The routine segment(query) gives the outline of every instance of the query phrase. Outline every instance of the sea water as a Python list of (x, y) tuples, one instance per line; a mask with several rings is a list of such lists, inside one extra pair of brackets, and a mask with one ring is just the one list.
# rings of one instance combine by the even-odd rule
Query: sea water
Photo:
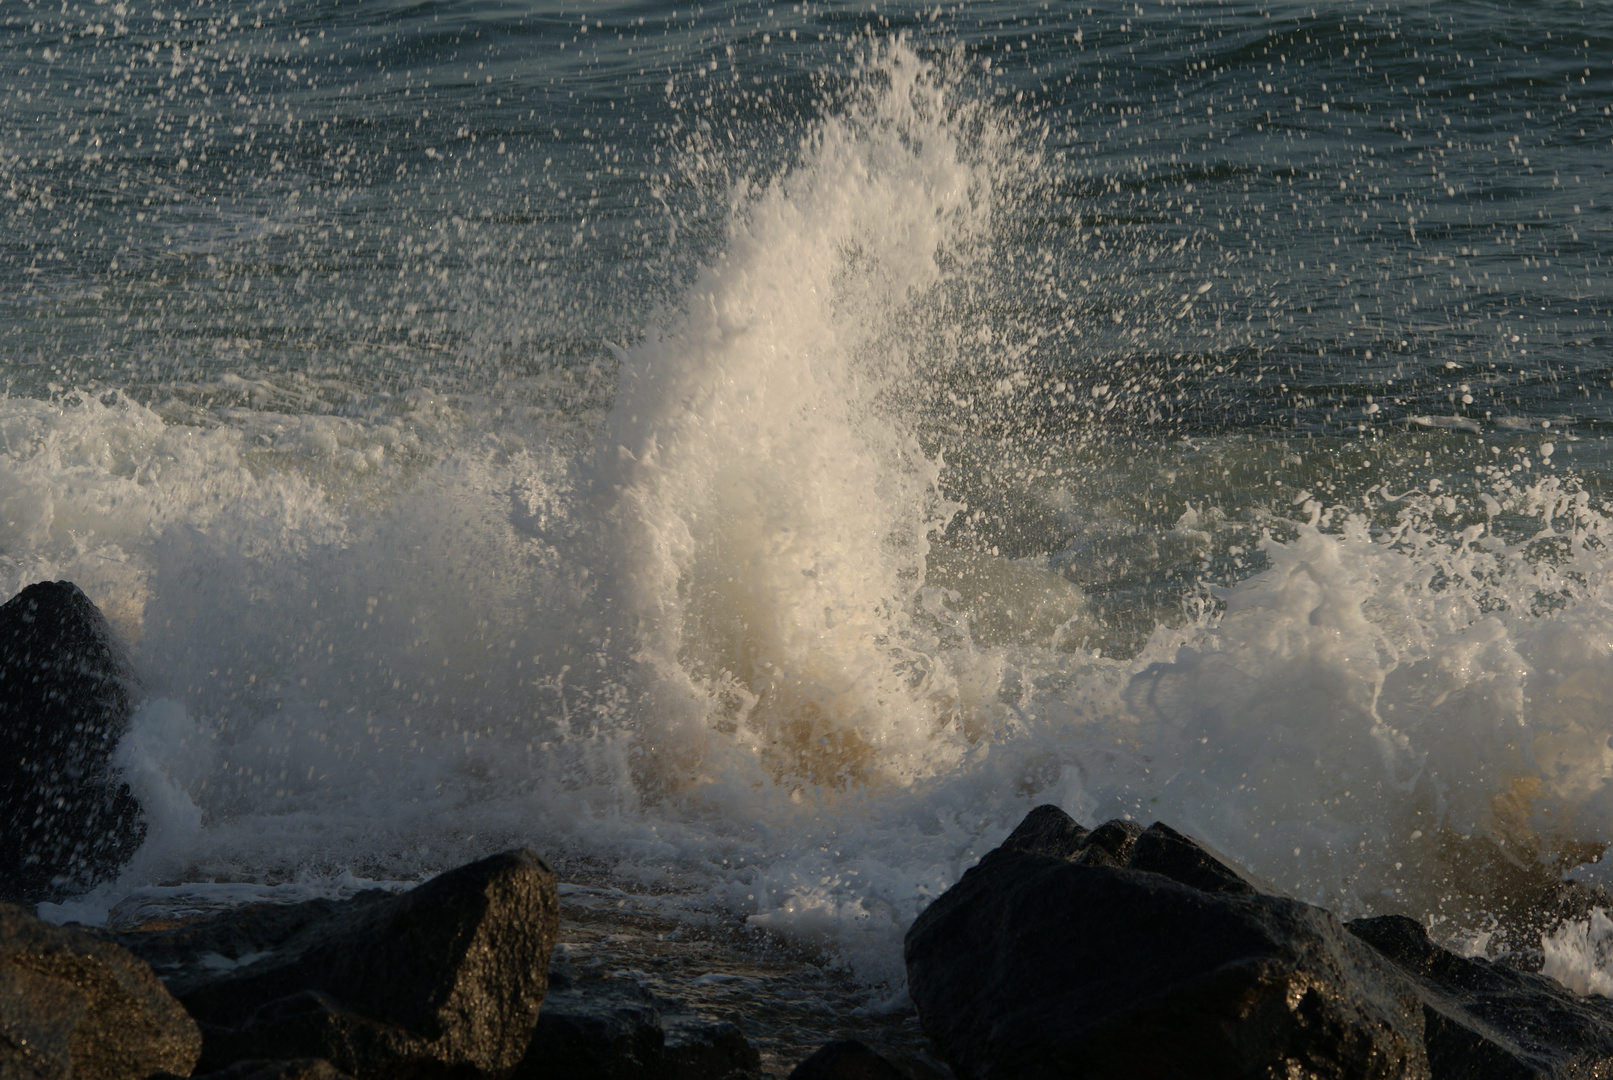
[[(1564, 875), (1597, 884), (1613, 829), (1613, 461), (1606, 440), (1613, 403), (1613, 7), (1606, 3), (873, 4), (16, 0), (0, 8), (0, 573), (9, 592), (40, 578), (74, 579), (109, 616), (140, 673), (142, 705), (118, 756), (151, 824), (145, 847), (117, 879), (52, 914), (94, 920), (121, 902), (405, 882), (518, 843), (792, 940), (899, 994), (901, 936), (913, 917), (1038, 803), (1054, 802), (1088, 825), (1113, 817), (1172, 823), (1291, 894), (1350, 915), (1401, 911), (1474, 950), (1505, 939), (1517, 889)], [(1537, 939), (1548, 969), (1579, 990), (1606, 989), (1613, 924), (1600, 914)]]

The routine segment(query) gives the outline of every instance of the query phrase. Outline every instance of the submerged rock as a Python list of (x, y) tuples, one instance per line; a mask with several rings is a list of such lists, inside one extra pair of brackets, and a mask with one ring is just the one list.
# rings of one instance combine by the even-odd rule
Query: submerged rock
[(116, 870), (143, 842), (146, 827), (138, 805), (111, 765), (111, 756), (130, 719), (132, 677), (100, 612), (76, 586), (66, 581), (31, 584), (0, 608), (0, 899), (31, 903), (83, 890)]
[(202, 1045), (196, 1023), (155, 977), (147, 965), (119, 947), (73, 928), (50, 925), (12, 905), (0, 905), (0, 1075), (10, 1080), (139, 1080), (163, 1072), (189, 1076)]
[(366, 893), (345, 902), (324, 901), (230, 912), (179, 928), (123, 933), (113, 938), (146, 960), (200, 1023), (204, 1039), (201, 1068), (212, 1072), (249, 1059), (321, 1058), (361, 1080), (506, 1076), (522, 1059), (544, 998), (559, 910), (555, 875), (539, 856), (525, 850), (507, 852), (452, 870), (404, 894)]
[(1547, 976), (1480, 959), (1460, 957), (1434, 944), (1417, 922), (1399, 915), (1349, 922), (1348, 929), (1396, 963), (1416, 985), (1421, 998), (1427, 1050), (1433, 1077), (1455, 1080), (1507, 1080), (1526, 1078), (1613, 1076), (1613, 1003), (1602, 997), (1580, 997)]
[(510, 1080), (743, 1080), (760, 1074), (760, 1056), (735, 1024), (688, 1014), (663, 1013), (657, 998), (631, 980), (612, 978), (574, 978), (563, 972), (552, 972), (550, 990), (526, 1054)]
[(964, 1080), (1035, 1076), (1146, 1077), (1303, 1076), (1319, 1078), (1405, 1080), (1430, 1076), (1420, 996), (1406, 975), (1322, 909), (1268, 893), (1201, 845), (1159, 823), (1147, 829), (1117, 820), (1087, 831), (1054, 807), (1042, 807), (916, 919), (905, 940), (909, 988), (925, 1030)]

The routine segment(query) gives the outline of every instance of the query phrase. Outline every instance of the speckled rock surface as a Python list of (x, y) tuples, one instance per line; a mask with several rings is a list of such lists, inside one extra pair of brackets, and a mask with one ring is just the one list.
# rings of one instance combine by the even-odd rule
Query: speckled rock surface
[(12, 905), (0, 905), (0, 1076), (17, 1080), (139, 1080), (160, 1072), (189, 1076), (202, 1046), (198, 1026), (143, 962), (120, 948), (77, 929), (50, 925)]
[(555, 875), (533, 852), (518, 849), (460, 867), (402, 894), (367, 893), (351, 900), (229, 912), (178, 928), (119, 934), (114, 938), (149, 961), (200, 1023), (205, 1038), (201, 1067), (211, 1072), (245, 1059), (323, 1058), (361, 1080), (451, 1077), (505, 1077), (522, 1058), (547, 987), (547, 971), (559, 916)]
[(1432, 1072), (1436, 1080), (1511, 1080), (1524, 1077), (1571, 1078), (1613, 1075), (1613, 1003), (1603, 996), (1578, 996), (1547, 976), (1479, 958), (1461, 957), (1433, 943), (1419, 923), (1399, 915), (1351, 921), (1347, 929), (1393, 961), (1416, 986), (1422, 1001), (1425, 1037)]

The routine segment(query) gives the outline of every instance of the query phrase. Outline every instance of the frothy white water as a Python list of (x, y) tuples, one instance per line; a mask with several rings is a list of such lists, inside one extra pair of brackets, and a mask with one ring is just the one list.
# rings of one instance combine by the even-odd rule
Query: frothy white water
[[(1451, 839), (1481, 835), (1503, 842), (1523, 861), (1576, 864), (1607, 844), (1609, 808), (1605, 779), (1609, 770), (1610, 610), (1603, 561), (1606, 520), (1550, 481), (1524, 496), (1560, 503), (1556, 531), (1573, 555), (1550, 568), (1475, 528), (1452, 540), (1415, 535), (1418, 514), (1409, 513), (1399, 534), (1371, 534), (1361, 519), (1348, 519), (1336, 535), (1306, 527), (1292, 543), (1266, 545), (1271, 568), (1227, 593), (1225, 616), (1131, 678), (1125, 694), (1142, 754), (1152, 762), (1145, 779), (1133, 776), (1115, 798), (1149, 791), (1149, 810), (1217, 843), (1235, 843), (1256, 868), (1317, 899), (1373, 908), (1400, 903), (1429, 910), (1463, 886)], [(1573, 582), (1563, 609), (1543, 617), (1530, 612), (1543, 595)]]
[(921, 374), (902, 326), (940, 302), (941, 260), (965, 260), (990, 229), (995, 192), (981, 146), (963, 147), (945, 87), (904, 48), (882, 55), (877, 85), (816, 128), (796, 168), (753, 192), (741, 191), (724, 251), (691, 285), (681, 317), (622, 357), (621, 387), (601, 445), (611, 527), (620, 550), (615, 575), (618, 627), (631, 635), (645, 694), (639, 732), (657, 746), (654, 780), (674, 792), (747, 772), (746, 783), (835, 788), (886, 780), (903, 784), (956, 763), (938, 735), (956, 710), (957, 689), (944, 671), (924, 663), (928, 643), (909, 618), (909, 601), (923, 578), (928, 540), (954, 510), (938, 493), (939, 462), (926, 458), (899, 407), (908, 383)]
[(1587, 919), (1570, 921), (1542, 937), (1543, 972), (1577, 993), (1613, 996), (1613, 920), (1603, 908), (1594, 908)]
[[(948, 462), (922, 448), (914, 387), (992, 340), (952, 298), (992, 271), (991, 239), (1025, 154), (936, 72), (896, 45), (871, 56), (855, 91), (819, 122), (786, 173), (736, 192), (726, 245), (636, 346), (619, 351), (620, 385), (590, 451), (575, 453), (571, 431), (519, 427), (471, 404), (421, 396), (387, 402), (364, 419), (229, 409), (184, 423), (122, 397), (0, 401), (0, 554), (12, 586), (51, 576), (77, 580), (129, 641), (148, 697), (120, 754), (153, 824), (136, 862), (74, 912), (105, 908), (138, 887), (219, 879), (285, 882), (409, 879), (513, 842), (605, 861), (620, 873), (689, 890), (776, 932), (819, 943), (870, 980), (900, 981), (900, 935), (917, 911), (1038, 802), (1057, 802), (1079, 819), (1161, 819), (1202, 837), (1286, 890), (1354, 913), (1394, 909), (1459, 923), (1483, 919), (1483, 902), (1458, 898), (1477, 838), (1526, 878), (1583, 860), (1608, 842), (1613, 628), (1604, 511), (1568, 481), (1486, 477), (1477, 508), (1435, 494), (1403, 496), (1399, 527), (1388, 531), (1316, 505), (1287, 542), (1266, 541), (1267, 567), (1197, 614), (1160, 626), (1135, 657), (1081, 651), (1082, 595), (1043, 563), (944, 548), (939, 533), (958, 508)], [(1603, 933), (1593, 924), (1580, 944), (1565, 930), (1551, 964), (1594, 988)], [(1081, 504), (1078, 473), (1047, 499)]]

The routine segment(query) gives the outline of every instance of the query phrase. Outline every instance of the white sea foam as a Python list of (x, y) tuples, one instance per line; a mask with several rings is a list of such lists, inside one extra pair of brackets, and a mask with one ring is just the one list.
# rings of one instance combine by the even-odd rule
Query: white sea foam
[(690, 287), (683, 316), (624, 356), (620, 388), (600, 450), (619, 552), (614, 574), (619, 628), (632, 635), (649, 708), (639, 722), (657, 725), (653, 782), (675, 791), (761, 766), (748, 784), (812, 782), (830, 788), (879, 779), (903, 784), (955, 764), (958, 752), (941, 748), (958, 692), (943, 669), (919, 669), (926, 648), (908, 616), (908, 600), (922, 578), (929, 536), (952, 512), (937, 488), (940, 463), (925, 457), (908, 423), (891, 406), (905, 383), (920, 374), (898, 329), (919, 305), (936, 302), (941, 266), (989, 230), (993, 206), (991, 162), (967, 154), (934, 73), (898, 48), (882, 57), (883, 84), (819, 126), (796, 169), (741, 197), (723, 253)]
[(1587, 919), (1569, 921), (1542, 938), (1543, 963), (1542, 971), (1577, 993), (1613, 996), (1613, 922), (1603, 908), (1594, 908)]
[[(633, 348), (620, 350), (620, 388), (589, 452), (541, 426), (522, 430), (467, 402), (417, 396), (360, 418), (243, 408), (177, 418), (122, 397), (0, 401), (0, 564), (13, 587), (47, 576), (78, 580), (129, 642), (147, 694), (119, 757), (149, 813), (150, 839), (125, 874), (70, 910), (89, 918), (137, 890), (216, 880), (337, 888), (350, 875), (408, 881), (507, 843), (594, 857), (651, 884), (669, 875), (768, 930), (818, 944), (869, 979), (900, 982), (900, 936), (915, 914), (1038, 802), (1056, 802), (1088, 824), (1112, 816), (1171, 821), (1297, 895), (1359, 913), (1392, 909), (1457, 920), (1449, 901), (1471, 838), (1496, 840), (1523, 863), (1565, 865), (1608, 842), (1613, 628), (1605, 511), (1569, 480), (1486, 476), (1475, 507), (1448, 494), (1403, 496), (1395, 529), (1306, 501), (1264, 549), (1267, 568), (1153, 632), (1136, 656), (1087, 652), (1092, 611), (1049, 560), (950, 550), (937, 537), (954, 513), (947, 461), (924, 450), (910, 386), (968, 358), (975, 328), (952, 297), (991, 269), (991, 240), (1008, 175), (1027, 167), (989, 116), (899, 44), (873, 53), (855, 90), (819, 123), (786, 173), (737, 191), (725, 246)], [(1605, 985), (1604, 926), (1548, 941), (1548, 969), (1579, 989)], [(1196, 551), (1211, 543), (1208, 508), (1161, 541)], [(1030, 494), (1062, 507), (1083, 505), (1079, 470)]]

